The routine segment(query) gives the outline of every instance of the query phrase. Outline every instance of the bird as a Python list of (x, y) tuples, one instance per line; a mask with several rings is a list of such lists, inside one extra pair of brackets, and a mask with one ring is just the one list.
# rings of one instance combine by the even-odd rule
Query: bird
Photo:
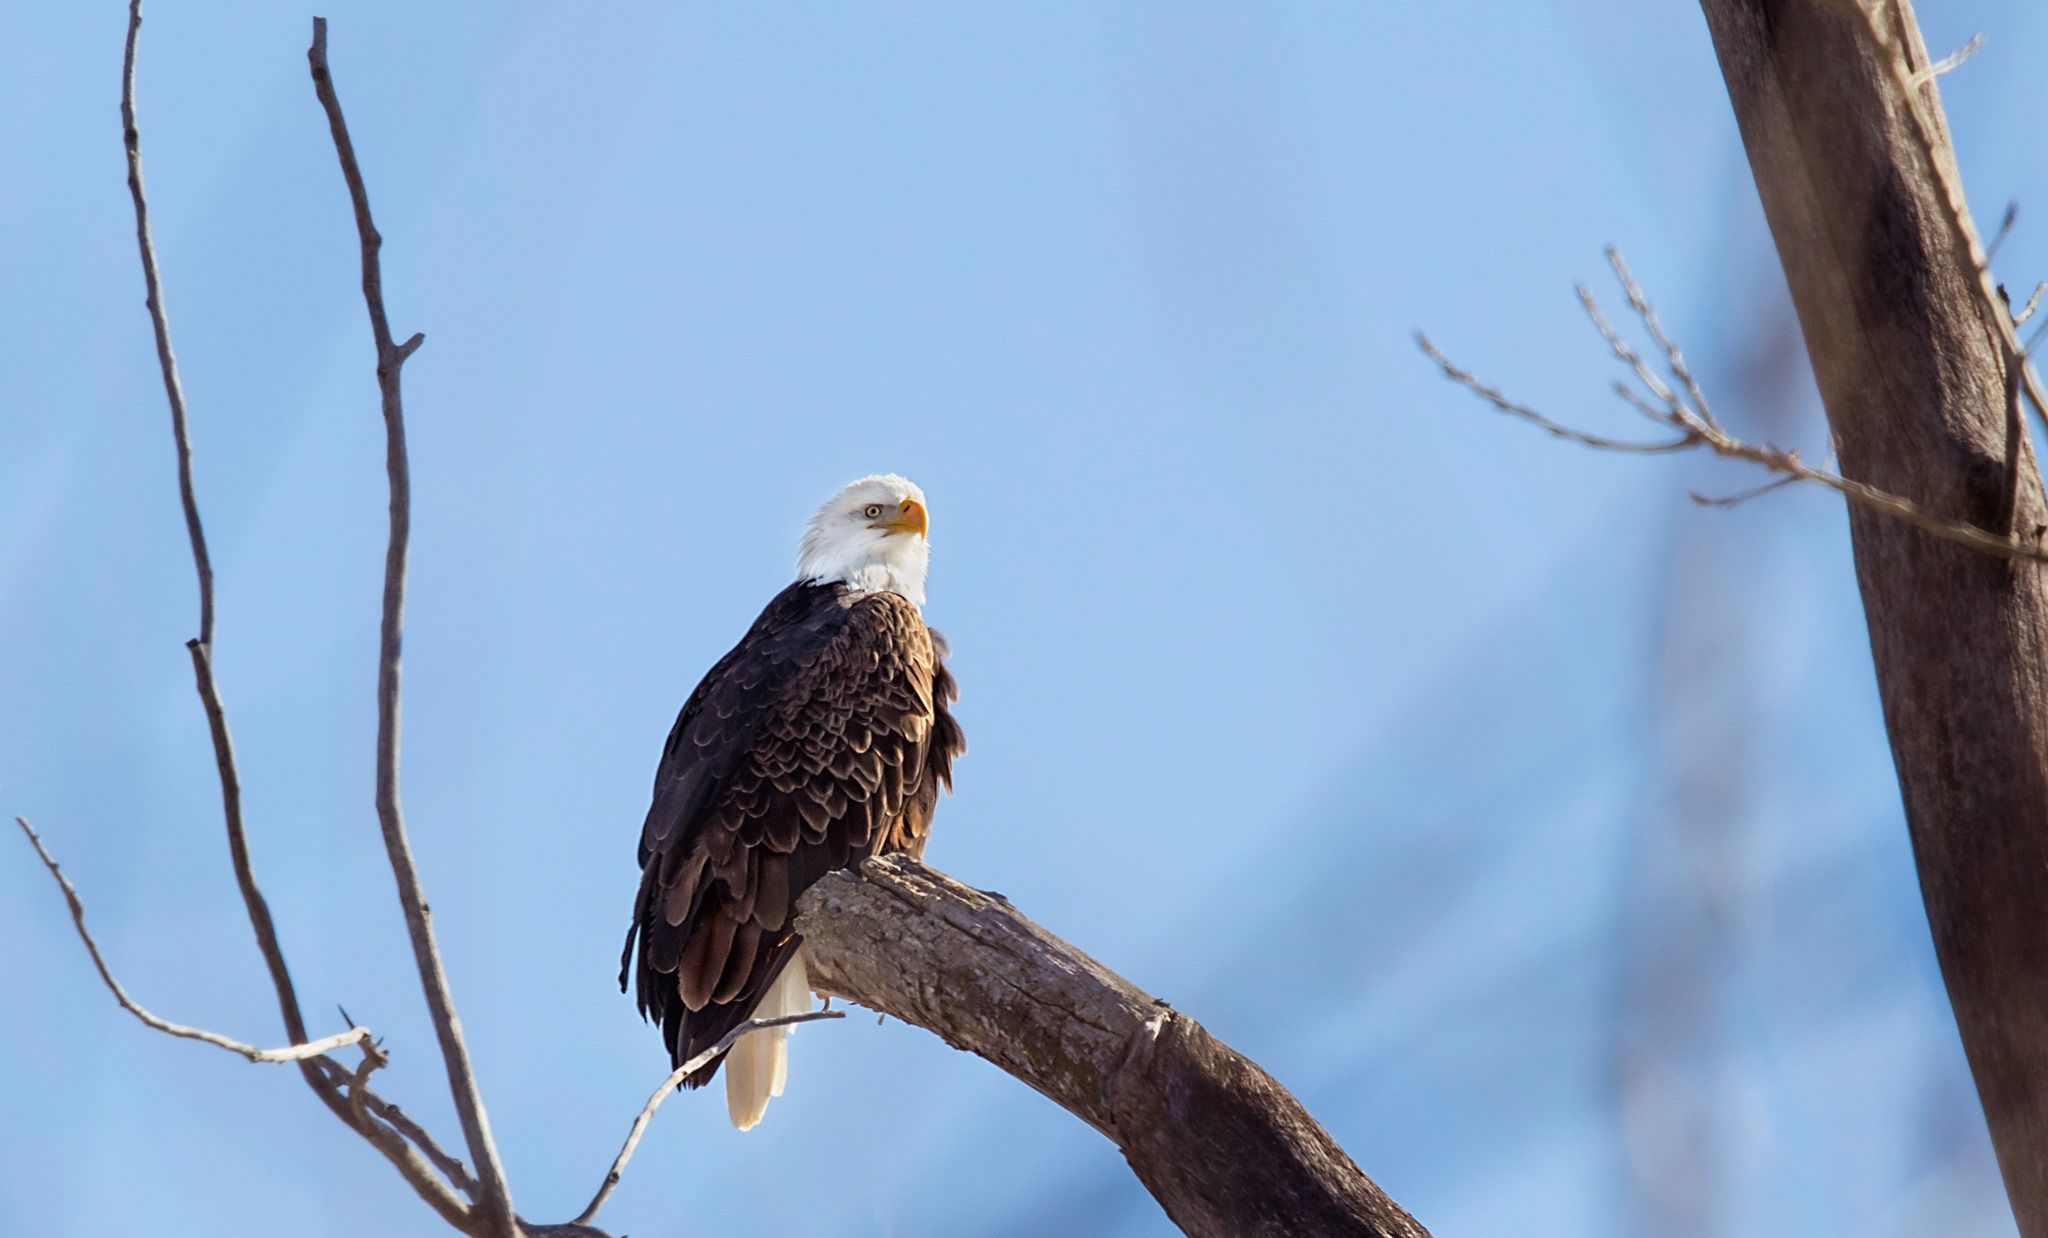
[[(806, 951), (793, 926), (796, 899), (821, 877), (885, 853), (921, 858), (941, 788), (951, 791), (953, 762), (965, 751), (965, 738), (949, 707), (957, 696), (945, 639), (923, 622), (930, 521), (923, 490), (904, 477), (888, 473), (853, 480), (819, 508), (801, 535), (795, 580), (772, 599), (739, 642), (710, 669), (684, 703), (663, 749), (637, 850), (641, 876), (621, 963), (621, 990), (635, 965), (638, 1012), (658, 1025), (677, 1070), (747, 1020), (807, 1013), (813, 1002)], [(785, 1090), (789, 1027), (753, 1030), (682, 1081), (701, 1088), (725, 1065), (728, 1116), (742, 1132), (759, 1124), (770, 1099)]]

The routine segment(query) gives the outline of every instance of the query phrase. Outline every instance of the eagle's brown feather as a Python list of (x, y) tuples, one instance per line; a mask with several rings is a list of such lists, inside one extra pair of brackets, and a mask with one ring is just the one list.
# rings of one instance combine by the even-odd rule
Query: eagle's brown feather
[[(790, 925), (796, 898), (822, 875), (882, 852), (922, 853), (941, 786), (950, 786), (952, 760), (966, 745), (947, 707), (956, 694), (942, 638), (926, 628), (915, 605), (893, 592), (853, 593), (841, 585), (798, 582), (773, 599), (741, 642), (714, 666), (685, 703), (664, 749), (638, 851), (643, 874), (622, 964), (622, 988), (637, 957), (637, 1006), (660, 1025), (673, 1060), (678, 1065), (715, 1043), (750, 1015), (800, 943)], [(719, 1069), (716, 1060), (685, 1081), (700, 1087)]]

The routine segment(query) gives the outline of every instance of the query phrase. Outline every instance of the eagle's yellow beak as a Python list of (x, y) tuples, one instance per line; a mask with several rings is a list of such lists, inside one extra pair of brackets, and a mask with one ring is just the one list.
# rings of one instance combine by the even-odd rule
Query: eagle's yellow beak
[(877, 526), (890, 532), (913, 533), (922, 538), (928, 535), (928, 515), (924, 506), (914, 498), (906, 498), (901, 501), (898, 514), (884, 519)]

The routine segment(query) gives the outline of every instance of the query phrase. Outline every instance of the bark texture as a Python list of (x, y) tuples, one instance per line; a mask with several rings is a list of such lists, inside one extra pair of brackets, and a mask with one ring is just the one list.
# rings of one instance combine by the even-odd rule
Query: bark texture
[(821, 879), (799, 902), (798, 926), (810, 947), (815, 987), (932, 1031), (953, 1046), (981, 1055), (1081, 1118), (1116, 1143), (1137, 1176), (1181, 1229), (1197, 1236), (1356, 1236), (1426, 1238), (1426, 1232), (1364, 1174), (1320, 1124), (1270, 1075), (1180, 1014), (1024, 917), (999, 896), (972, 889), (902, 856), (891, 856)]
[[(1846, 475), (1909, 498), (1941, 514), (2033, 539), (2048, 520), (2030, 443), (2008, 439), (2007, 331), (1988, 311), (1966, 234), (1960, 188), (1932, 74), (1908, 3), (1862, 8), (1858, 0), (1702, 0), (1708, 22)], [(1977, 553), (1852, 506), (1848, 515), (1875, 667), (1933, 940), (2019, 1226), (2026, 1236), (2048, 1235), (2048, 675), (2048, 577), (2037, 565)]]

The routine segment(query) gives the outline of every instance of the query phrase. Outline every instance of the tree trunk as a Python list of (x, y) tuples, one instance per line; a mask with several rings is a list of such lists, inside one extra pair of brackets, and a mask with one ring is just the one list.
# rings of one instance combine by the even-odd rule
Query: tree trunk
[(808, 944), (814, 986), (920, 1026), (1006, 1070), (1115, 1141), (1136, 1175), (1183, 1231), (1205, 1238), (1427, 1238), (1426, 1231), (1379, 1189), (1287, 1091), (1262, 1069), (1210, 1035), (1198, 1023), (1146, 994), (1023, 916), (998, 896), (972, 889), (909, 859), (898, 856), (869, 861), (858, 873), (829, 873), (800, 898), (798, 925)]
[[(1767, 219), (1789, 284), (1845, 474), (1959, 519), (2036, 539), (2045, 520), (2042, 487), (2023, 428), (2008, 462), (2007, 331), (1991, 315), (1956, 215), (1962, 197), (1935, 86), (1908, 2), (1864, 13), (1864, 0), (1702, 0)], [(2030, 563), (1981, 554), (1853, 505), (1848, 514), (1876, 673), (1934, 944), (2020, 1230), (2031, 1238), (2048, 1235), (2048, 707), (2048, 575)]]

